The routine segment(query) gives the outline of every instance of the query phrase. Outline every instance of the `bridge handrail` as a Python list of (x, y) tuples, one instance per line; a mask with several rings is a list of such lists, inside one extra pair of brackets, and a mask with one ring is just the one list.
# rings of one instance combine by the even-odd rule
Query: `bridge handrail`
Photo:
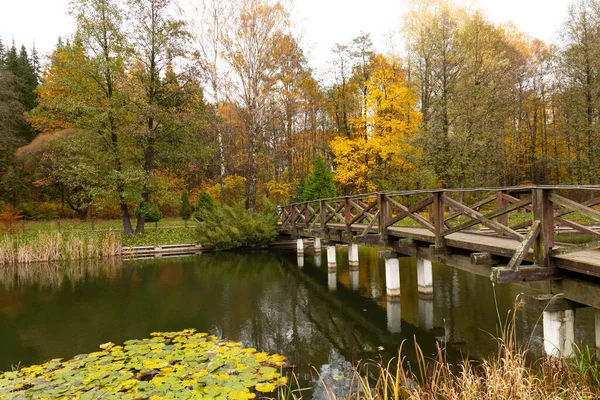
[[(578, 202), (559, 195), (556, 191), (600, 191), (600, 185), (529, 185), (519, 186), (464, 188), (445, 188), (425, 190), (386, 191), (350, 196), (344, 196), (294, 203), (280, 207), (279, 216), (282, 229), (339, 229), (360, 241), (375, 234), (382, 238), (392, 234), (397, 224), (406, 219), (410, 220), (430, 237), (435, 237), (435, 247), (445, 248), (446, 237), (462, 231), (468, 231), (479, 226), (484, 226), (497, 235), (515, 240), (520, 243), (508, 266), (516, 270), (532, 248), (537, 265), (545, 267), (549, 266), (551, 256), (589, 249), (600, 248), (600, 233), (585, 225), (564, 217), (575, 212), (600, 224), (600, 212), (594, 208), (600, 204), (600, 196)], [(575, 246), (554, 248), (554, 228), (558, 224), (595, 237), (596, 241)], [(448, 193), (493, 192), (475, 200), (470, 196), (468, 205), (463, 195), (455, 199)], [(525, 210), (531, 212), (513, 220), (509, 219), (509, 214)], [(418, 201), (404, 201), (400, 196), (422, 195)], [(518, 193), (530, 193), (530, 196), (518, 196)]]
[(600, 185), (529, 185), (527, 186), (511, 186), (489, 187), (461, 188), (420, 189), (410, 190), (373, 192), (362, 194), (325, 198), (289, 203), (285, 205), (281, 205), (282, 208), (286, 207), (295, 206), (307, 203), (314, 203), (322, 201), (332, 202), (330, 201), (342, 200), (347, 198), (351, 200), (370, 198), (382, 194), (396, 196), (405, 196), (421, 194), (442, 193), (462, 193), (495, 191), (526, 192), (536, 189), (567, 190), (585, 190), (600, 191)]

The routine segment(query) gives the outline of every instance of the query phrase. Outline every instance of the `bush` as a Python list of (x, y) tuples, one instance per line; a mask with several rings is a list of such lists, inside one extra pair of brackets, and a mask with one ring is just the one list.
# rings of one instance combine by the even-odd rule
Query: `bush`
[(264, 213), (253, 213), (246, 210), (241, 204), (233, 207), (227, 206), (220, 208), (216, 208), (211, 211), (203, 210), (199, 210), (197, 231), (199, 241), (202, 245), (215, 247), (218, 250), (225, 250), (248, 245), (264, 246), (272, 242), (277, 236), (277, 218), (273, 207), (266, 207)]
[(207, 212), (209, 213), (214, 211), (217, 207), (215, 202), (211, 195), (207, 192), (203, 190), (199, 192), (196, 204), (194, 216), (197, 219), (201, 219), (201, 215)]
[(150, 201), (146, 203), (139, 206), (135, 213), (136, 217), (143, 215), (145, 216), (145, 222), (158, 222), (163, 216), (163, 215), (158, 206), (154, 202)]
[(190, 205), (189, 198), (187, 190), (183, 190), (181, 197), (181, 200), (180, 217), (185, 220), (189, 219), (191, 215), (191, 207)]

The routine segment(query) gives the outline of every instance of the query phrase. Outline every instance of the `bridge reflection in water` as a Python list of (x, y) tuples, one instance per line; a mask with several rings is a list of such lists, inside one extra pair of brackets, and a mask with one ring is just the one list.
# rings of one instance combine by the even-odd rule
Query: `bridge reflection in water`
[[(546, 353), (556, 356), (569, 355), (574, 341), (575, 308), (594, 307), (597, 330), (596, 345), (600, 345), (600, 302), (598, 279), (600, 271), (600, 231), (597, 226), (600, 221), (600, 211), (596, 210), (600, 197), (594, 197), (600, 186), (531, 186), (525, 187), (425, 190), (397, 192), (384, 192), (319, 200), (294, 204), (280, 208), (280, 232), (298, 238), (298, 250), (304, 252), (303, 238), (319, 239), (315, 246), (319, 249), (322, 240), (328, 241), (328, 269), (335, 269), (334, 244), (348, 244), (348, 263), (356, 269), (358, 262), (357, 244), (370, 244), (389, 250), (378, 253), (385, 260), (386, 294), (392, 300), (400, 295), (400, 278), (399, 257), (416, 256), (417, 291), (425, 296), (433, 294), (432, 260), (488, 277), (495, 283), (518, 283), (538, 292), (527, 300), (529, 304), (543, 314), (544, 348)], [(556, 234), (563, 232), (583, 234), (589, 239), (577, 245), (557, 241)], [(430, 308), (424, 300), (421, 312), (426, 321)], [(328, 280), (330, 289), (336, 286), (330, 271)], [(393, 320), (391, 326), (398, 328)]]

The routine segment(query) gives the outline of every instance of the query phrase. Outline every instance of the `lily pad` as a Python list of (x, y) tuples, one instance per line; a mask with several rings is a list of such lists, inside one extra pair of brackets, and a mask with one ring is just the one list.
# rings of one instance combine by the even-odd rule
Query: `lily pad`
[(72, 399), (98, 399), (175, 398), (198, 398), (249, 399), (256, 397), (256, 393), (275, 392), (278, 387), (287, 383), (287, 379), (281, 376), (281, 368), (286, 358), (280, 355), (272, 355), (251, 349), (242, 349), (241, 343), (224, 341), (205, 333), (197, 333), (192, 328), (179, 332), (155, 332), (147, 339), (126, 341), (121, 347), (108, 342), (101, 345), (101, 351), (78, 355), (70, 360), (55, 359), (40, 365), (35, 365), (15, 371), (0, 373), (0, 399), (36, 399), (49, 398)]

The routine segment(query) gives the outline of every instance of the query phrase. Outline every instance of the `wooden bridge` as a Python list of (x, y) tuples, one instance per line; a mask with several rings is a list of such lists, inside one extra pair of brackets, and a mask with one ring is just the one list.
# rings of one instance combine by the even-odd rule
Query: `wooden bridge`
[[(394, 250), (380, 253), (386, 260), (386, 280), (390, 279), (387, 296), (399, 294), (399, 279), (397, 269), (397, 256), (416, 256), (419, 278), (423, 277), (425, 284), (419, 283), (419, 292), (432, 293), (431, 261), (487, 276), (497, 283), (519, 283), (542, 293), (537, 304), (544, 313), (544, 325), (548, 320), (549, 332), (572, 332), (574, 308), (588, 305), (596, 309), (597, 346), (600, 345), (600, 250), (600, 212), (595, 207), (600, 205), (599, 186), (520, 186), (515, 187), (398, 191), (332, 198), (292, 204), (279, 208), (280, 232), (300, 238), (326, 239), (330, 244), (345, 243), (350, 245), (349, 255), (358, 266), (358, 244), (367, 244)], [(561, 336), (561, 345), (553, 345), (565, 352), (569, 350), (568, 338)], [(332, 250), (333, 267), (335, 269), (335, 249)], [(430, 265), (423, 268), (424, 259)], [(563, 329), (566, 323), (572, 328)]]
[[(600, 231), (590, 224), (600, 223), (600, 212), (594, 208), (600, 203), (600, 197), (593, 196), (600, 186), (530, 186), (518, 187), (402, 191), (373, 193), (364, 195), (340, 197), (287, 205), (280, 209), (280, 230), (301, 237), (316, 237), (342, 243), (366, 243), (394, 249), (401, 254), (414, 255), (420, 253), (443, 262), (457, 256), (469, 256), (469, 264), (477, 271), (481, 265), (494, 266), (491, 276), (494, 281), (505, 282), (537, 281), (558, 277), (561, 270), (568, 270), (589, 276), (600, 277), (600, 250)], [(581, 233), (592, 239), (582, 244), (561, 243), (555, 238), (558, 233)]]

